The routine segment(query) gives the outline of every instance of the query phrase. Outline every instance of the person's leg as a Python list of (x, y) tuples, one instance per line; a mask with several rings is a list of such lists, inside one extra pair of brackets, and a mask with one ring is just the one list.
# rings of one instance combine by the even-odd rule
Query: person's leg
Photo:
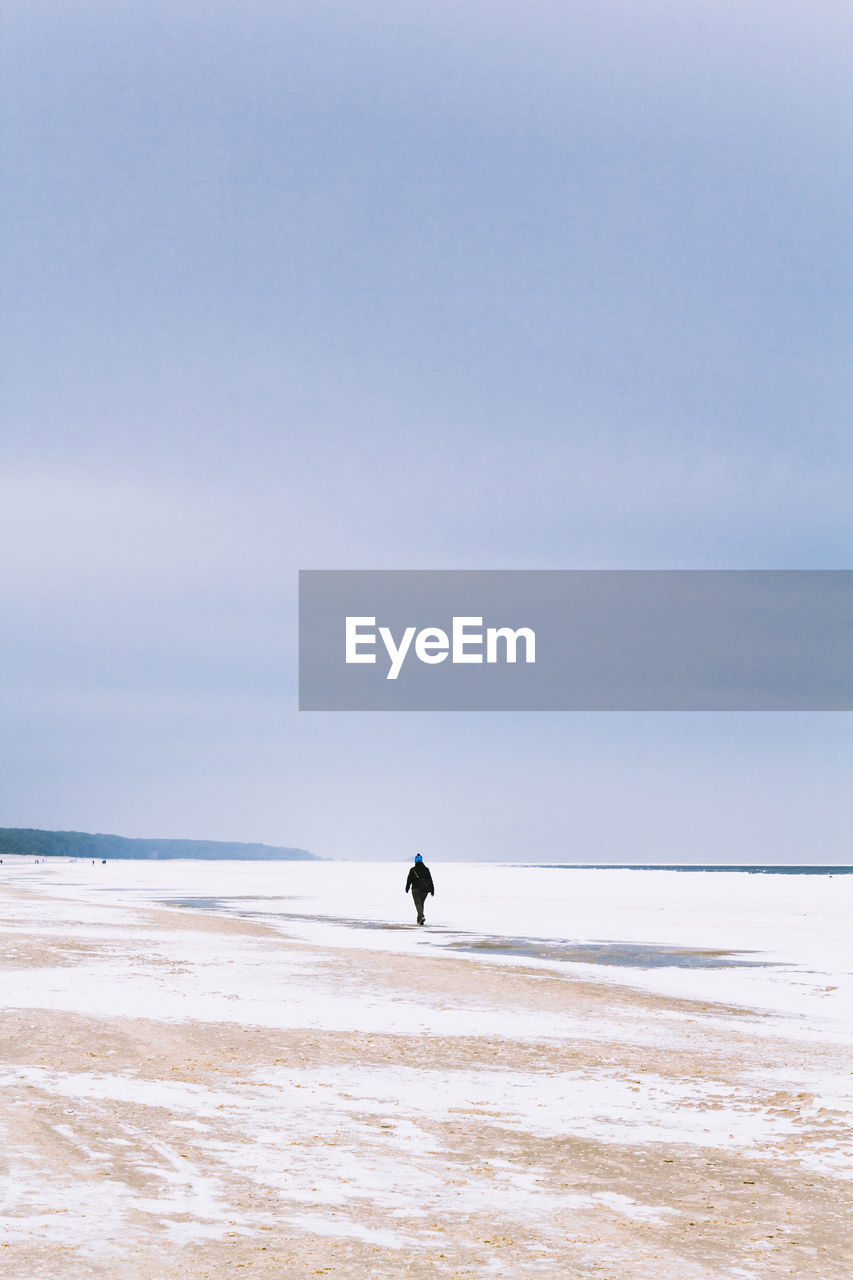
[(424, 893), (418, 888), (413, 886), (412, 892), (417, 914), (417, 920), (418, 924), (422, 924), (424, 920)]

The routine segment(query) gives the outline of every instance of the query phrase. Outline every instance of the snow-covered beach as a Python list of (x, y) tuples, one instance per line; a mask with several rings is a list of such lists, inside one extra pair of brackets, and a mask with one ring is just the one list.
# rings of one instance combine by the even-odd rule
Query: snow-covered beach
[(0, 958), (3, 968), (3, 1143), (6, 1172), (0, 1229), (5, 1275), (31, 1278), (219, 1276), (244, 1266), (261, 1275), (605, 1277), (758, 1280), (778, 1276), (842, 1277), (852, 1266), (845, 1231), (851, 1188), (849, 1066), (853, 1029), (849, 922), (853, 877), (553, 869), (466, 864), (433, 865), (437, 891), (421, 930), (403, 890), (405, 864), (117, 862), (13, 862), (0, 867)]

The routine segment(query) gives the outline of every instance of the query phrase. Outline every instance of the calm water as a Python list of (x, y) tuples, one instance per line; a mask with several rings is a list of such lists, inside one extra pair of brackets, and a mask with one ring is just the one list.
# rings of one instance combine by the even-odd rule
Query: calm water
[(770, 875), (842, 875), (853, 874), (853, 866), (841, 865), (807, 865), (795, 866), (781, 865), (709, 864), (705, 865), (695, 864), (594, 864), (565, 863), (561, 864), (511, 864), (519, 866), (539, 866), (553, 870), (606, 870), (653, 871), (739, 873)]

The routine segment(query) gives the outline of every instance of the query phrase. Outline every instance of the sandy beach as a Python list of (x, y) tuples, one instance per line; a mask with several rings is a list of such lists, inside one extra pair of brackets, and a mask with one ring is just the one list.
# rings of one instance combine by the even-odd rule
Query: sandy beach
[(842, 1280), (853, 1266), (848, 1240), (851, 1205), (849, 1047), (843, 1036), (815, 1034), (768, 1010), (646, 991), (616, 979), (592, 981), (586, 969), (523, 966), (470, 955), (405, 953), (308, 941), (279, 927), (187, 906), (157, 906), (66, 883), (55, 866), (21, 864), (0, 880), (0, 962), (3, 968), (2, 1057), (3, 1193), (0, 1235), (3, 1274), (14, 1280), (163, 1280), (249, 1273), (264, 1277), (532, 1276), (651, 1280), (767, 1280), (778, 1277)]

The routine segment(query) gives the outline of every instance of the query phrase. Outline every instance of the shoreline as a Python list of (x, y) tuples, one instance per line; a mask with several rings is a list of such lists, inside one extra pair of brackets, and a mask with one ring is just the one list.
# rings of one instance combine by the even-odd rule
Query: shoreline
[(850, 1273), (843, 1223), (850, 1204), (849, 1117), (842, 1105), (848, 1054), (829, 1040), (788, 1038), (778, 1017), (540, 969), (495, 965), (472, 956), (404, 954), (307, 942), (261, 923), (193, 910), (106, 902), (94, 892), (71, 899), (46, 876), (25, 889), (0, 884), (0, 959), (4, 972), (2, 1080), (10, 1188), (0, 1221), (3, 1269), (12, 1279), (160, 1280), (168, 1274), (199, 1280), (248, 1265), (259, 1276), (479, 1277), (484, 1274), (683, 1280), (814, 1275), (833, 1280)]

